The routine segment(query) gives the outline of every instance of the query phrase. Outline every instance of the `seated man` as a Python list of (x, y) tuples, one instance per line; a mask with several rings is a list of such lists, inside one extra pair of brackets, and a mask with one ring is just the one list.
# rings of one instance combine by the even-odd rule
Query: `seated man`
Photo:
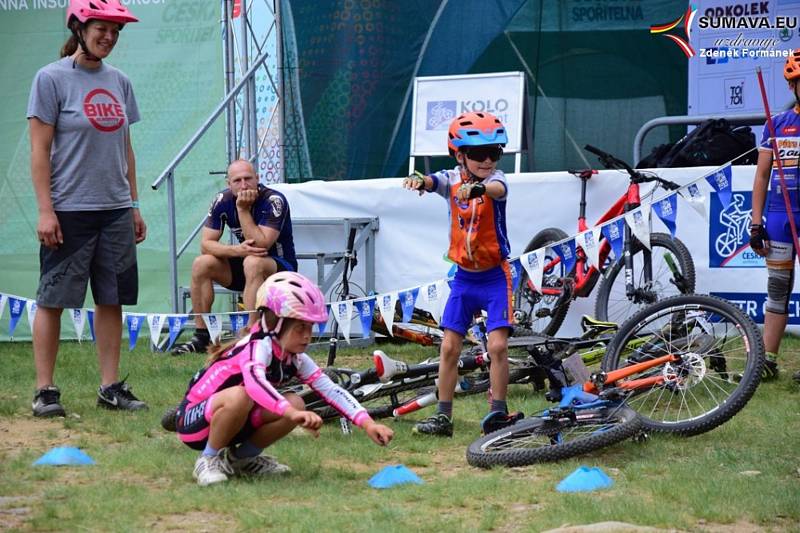
[[(191, 289), (192, 313), (209, 313), (214, 299), (213, 281), (233, 291), (243, 291), (243, 302), (246, 309), (252, 312), (255, 308), (256, 291), (263, 281), (273, 273), (281, 271), (297, 271), (289, 207), (284, 194), (259, 184), (257, 175), (252, 164), (244, 160), (236, 160), (228, 167), (226, 180), (228, 188), (218, 193), (210, 209), (201, 237), (201, 255), (194, 260), (192, 267)], [(210, 335), (201, 315), (195, 317), (196, 331), (192, 339), (172, 349), (173, 355), (195, 352), (204, 352), (210, 343)], [(220, 240), (226, 224), (238, 240), (239, 244), (223, 244)]]

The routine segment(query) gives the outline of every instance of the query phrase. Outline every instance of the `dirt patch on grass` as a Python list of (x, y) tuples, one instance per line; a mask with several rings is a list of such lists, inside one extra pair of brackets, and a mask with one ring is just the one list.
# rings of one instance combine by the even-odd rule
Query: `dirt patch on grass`
[(0, 531), (13, 530), (21, 528), (31, 513), (31, 509), (35, 504), (34, 498), (12, 496), (10, 497), (0, 497)]
[[(69, 428), (67, 424), (69, 419), (39, 419), (24, 415), (16, 415), (8, 418), (0, 418), (0, 457), (11, 459), (15, 458), (22, 452), (31, 450), (44, 452), (55, 447), (62, 447), (77, 446), (80, 441), (85, 440), (89, 434), (85, 428), (79, 427)], [(99, 435), (91, 433), (92, 442), (102, 442), (110, 444), (111, 440), (105, 435)]]
[(729, 524), (712, 523), (700, 520), (697, 525), (699, 531), (710, 533), (744, 533), (761, 531), (784, 530), (784, 531), (789, 529), (788, 524), (786, 529), (781, 527), (765, 529), (764, 527), (744, 521), (740, 521)]
[(194, 511), (187, 513), (179, 514), (163, 515), (156, 518), (147, 525), (147, 530), (156, 532), (175, 531), (189, 531), (201, 533), (222, 531), (231, 528), (231, 521), (229, 516), (198, 511)]

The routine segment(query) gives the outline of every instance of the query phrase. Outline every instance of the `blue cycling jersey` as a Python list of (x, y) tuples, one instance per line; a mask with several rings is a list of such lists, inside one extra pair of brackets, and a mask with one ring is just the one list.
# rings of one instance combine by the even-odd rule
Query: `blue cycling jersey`
[[(800, 176), (800, 115), (798, 106), (779, 115), (773, 119), (775, 129), (779, 155), (783, 166), (786, 189), (789, 195), (792, 212), (800, 212), (800, 191), (798, 187), (798, 183)], [(773, 161), (767, 205), (767, 212), (786, 211), (778, 170), (777, 162)], [(759, 150), (772, 150), (769, 127), (765, 123)]]
[[(279, 232), (278, 238), (268, 252), (268, 256), (281, 258), (292, 266), (296, 272), (297, 267), (289, 205), (282, 193), (259, 184), (259, 195), (251, 207), (251, 214), (255, 223), (259, 226), (263, 226), (273, 228)], [(241, 244), (244, 240), (244, 236), (236, 207), (236, 198), (229, 188), (219, 192), (211, 205), (205, 224), (208, 228), (221, 231), (226, 224)]]

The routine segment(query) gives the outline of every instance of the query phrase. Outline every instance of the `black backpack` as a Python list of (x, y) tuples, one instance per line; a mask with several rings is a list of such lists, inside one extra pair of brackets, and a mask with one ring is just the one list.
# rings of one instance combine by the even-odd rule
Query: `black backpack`
[(702, 123), (676, 143), (660, 145), (638, 163), (635, 168), (659, 168), (705, 166), (713, 166), (720, 165), (732, 160), (734, 165), (752, 165), (757, 163), (757, 155), (755, 137), (750, 127), (743, 126), (732, 128), (726, 119), (712, 119)]

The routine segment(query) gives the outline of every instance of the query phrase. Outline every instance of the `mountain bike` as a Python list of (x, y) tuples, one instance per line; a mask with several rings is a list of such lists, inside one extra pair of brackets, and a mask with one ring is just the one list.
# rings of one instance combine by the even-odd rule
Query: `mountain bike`
[(603, 361), (603, 370), (592, 374), (588, 380), (573, 384), (561, 383), (561, 398), (557, 407), (547, 409), (512, 426), (481, 437), (469, 445), (466, 453), (469, 464), (480, 467), (499, 465), (516, 466), (563, 459), (595, 450), (639, 434), (644, 430), (692, 435), (708, 431), (730, 419), (746, 405), (758, 386), (764, 361), (763, 339), (755, 325), (738, 307), (720, 298), (703, 295), (679, 295), (658, 302), (635, 313), (625, 322), (609, 345)]
[[(566, 317), (571, 301), (576, 298), (589, 296), (600, 281), (595, 307), (595, 318), (620, 323), (640, 308), (672, 294), (693, 293), (695, 285), (695, 271), (690, 252), (680, 240), (663, 233), (651, 233), (649, 249), (634, 237), (629, 227), (625, 225), (622, 257), (613, 257), (610, 243), (602, 233), (598, 244), (600, 268), (590, 264), (583, 248), (577, 245), (575, 265), (568, 273), (561, 258), (550, 245), (567, 239), (568, 235), (559, 228), (547, 228), (536, 234), (525, 248), (525, 253), (545, 248), (544, 269), (541, 291), (537, 291), (523, 268), (521, 283), (515, 295), (515, 317), (518, 323), (535, 331), (554, 336)], [(679, 185), (650, 173), (634, 170), (628, 164), (597, 148), (586, 144), (585, 150), (597, 155), (606, 168), (624, 170), (629, 176), (629, 184), (626, 192), (595, 222), (596, 227), (641, 205), (640, 184), (655, 181), (656, 187), (647, 194), (652, 195), (660, 186), (668, 190), (677, 190)], [(586, 222), (586, 197), (587, 183), (597, 171), (588, 169), (569, 171), (581, 180), (581, 191), (578, 222), (578, 233), (590, 228)]]

